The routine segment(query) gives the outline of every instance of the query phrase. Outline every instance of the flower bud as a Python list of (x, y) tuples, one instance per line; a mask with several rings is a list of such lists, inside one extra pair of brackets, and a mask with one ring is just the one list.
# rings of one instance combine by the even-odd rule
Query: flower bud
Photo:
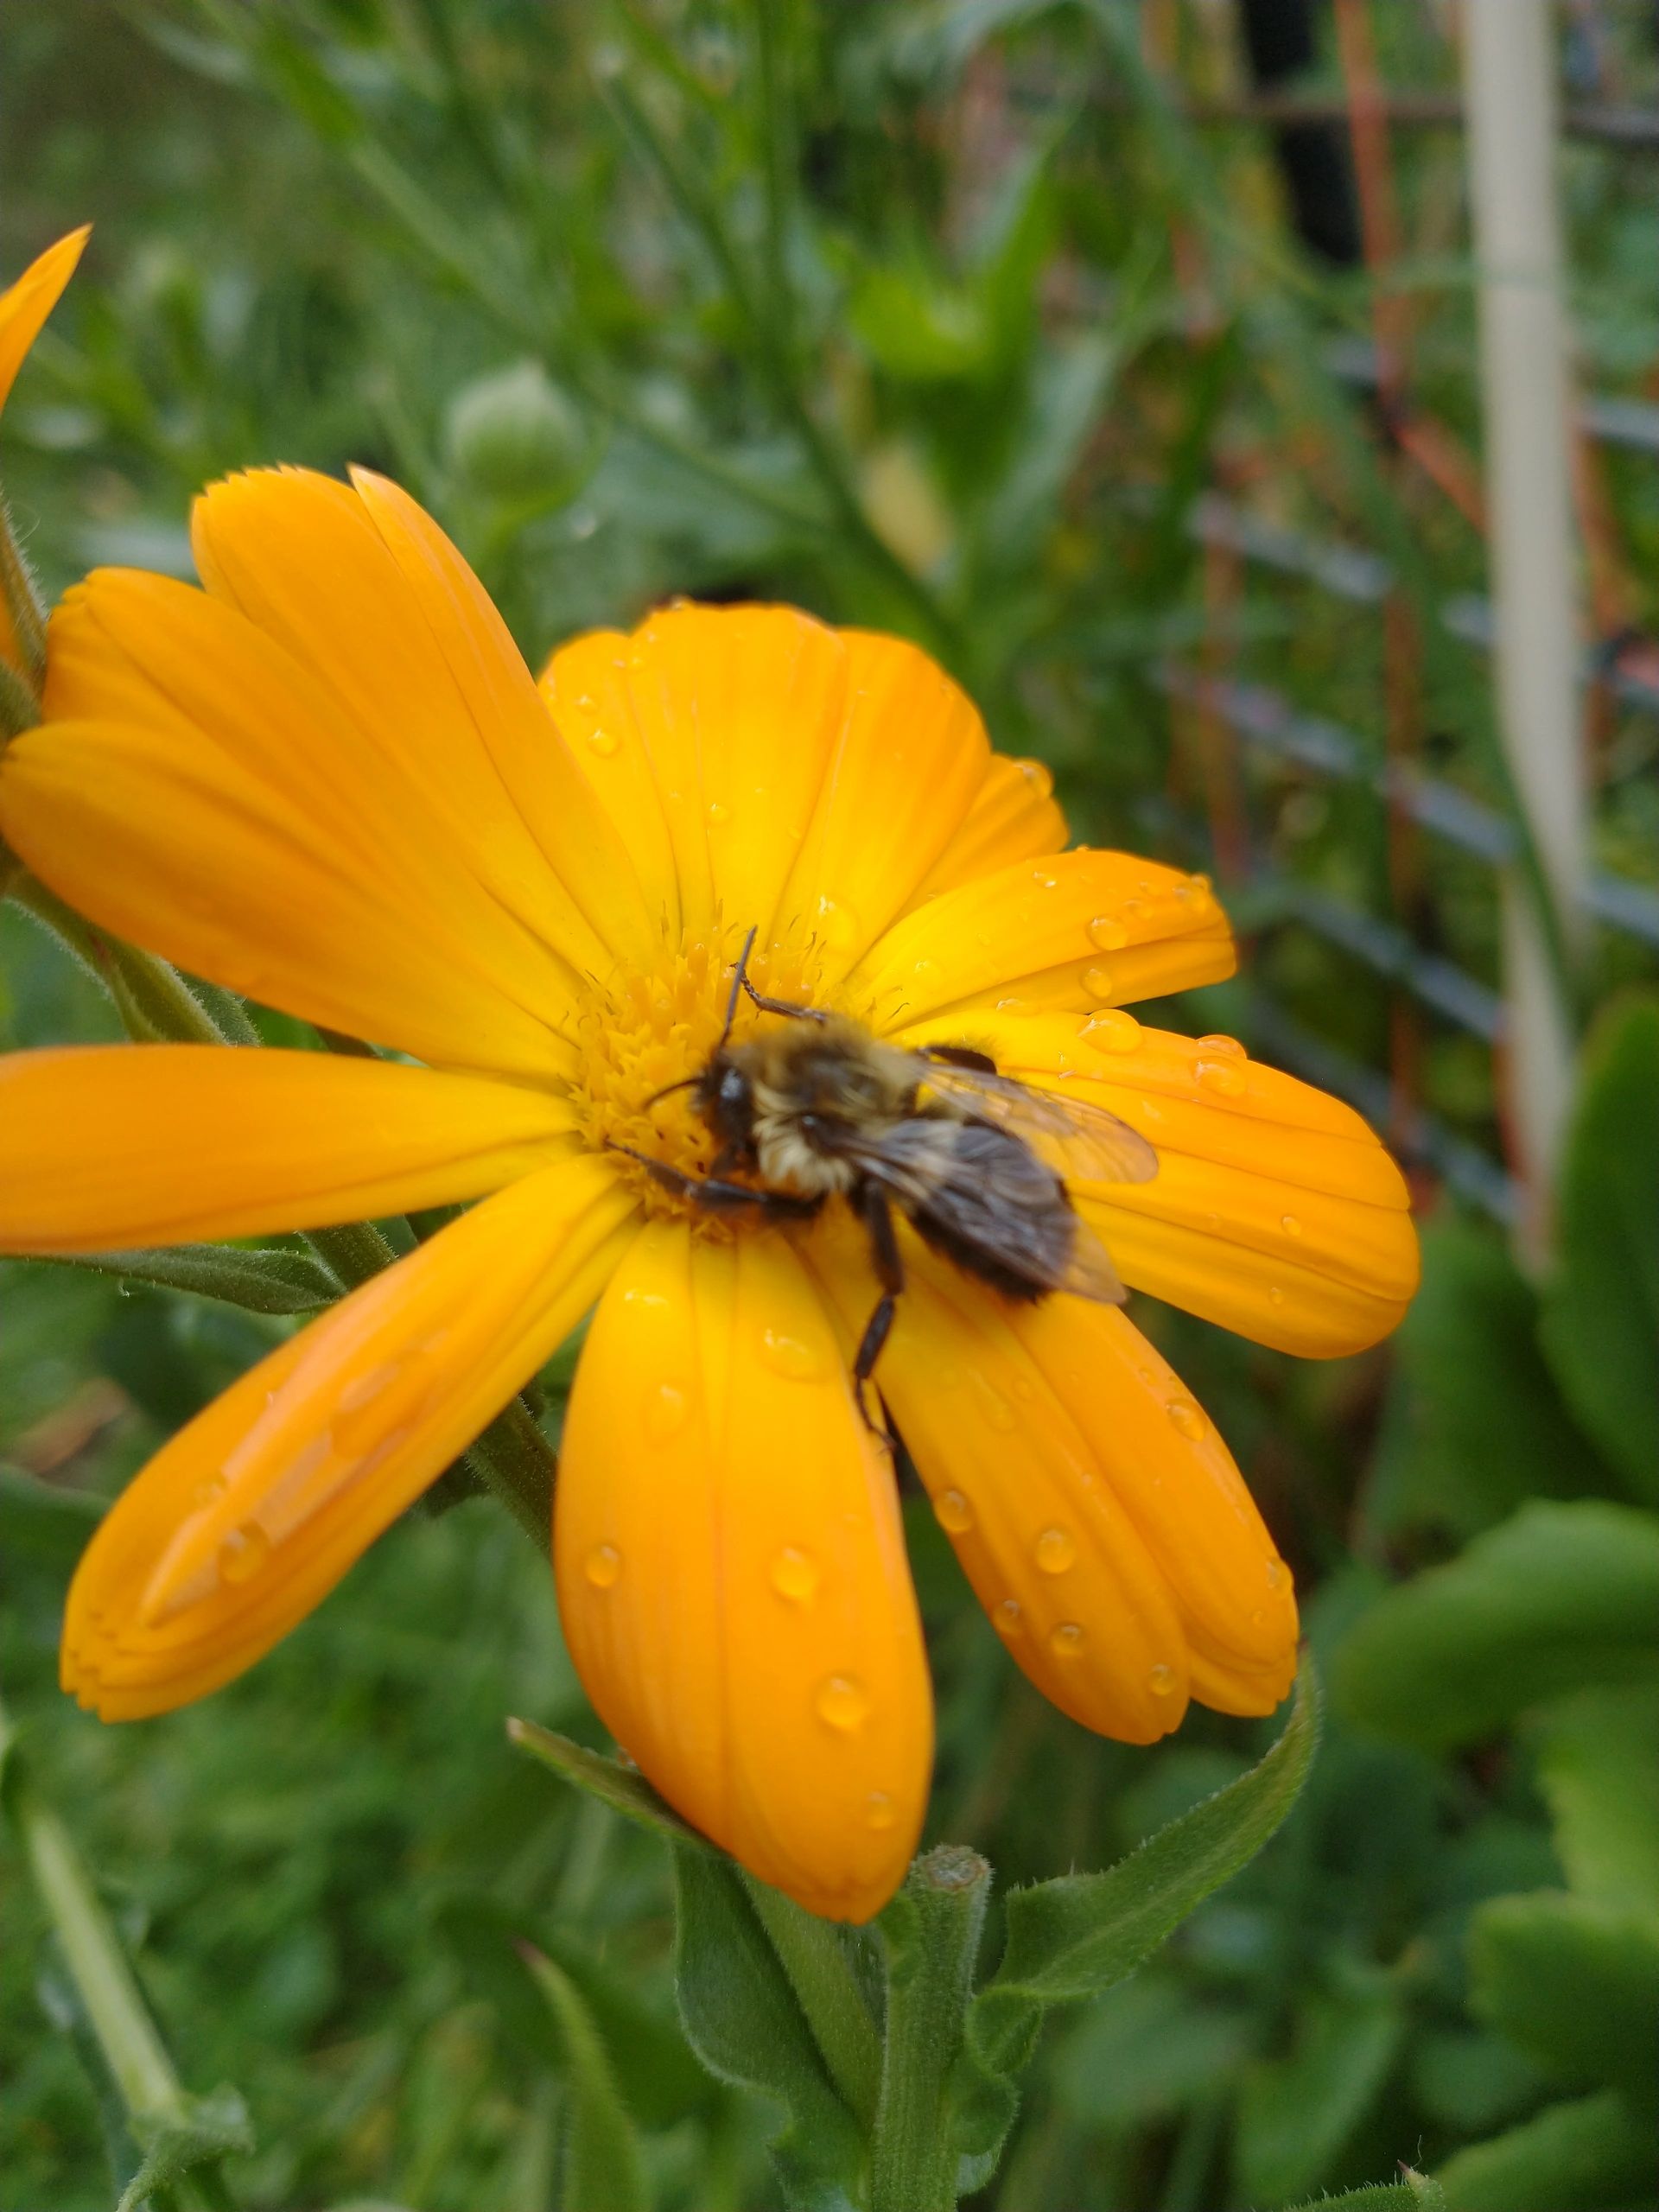
[(575, 408), (537, 361), (528, 359), (474, 380), (455, 395), (448, 410), (445, 440), (451, 462), (473, 488), (502, 500), (532, 499), (558, 492), (573, 476), (584, 444), (583, 426)]

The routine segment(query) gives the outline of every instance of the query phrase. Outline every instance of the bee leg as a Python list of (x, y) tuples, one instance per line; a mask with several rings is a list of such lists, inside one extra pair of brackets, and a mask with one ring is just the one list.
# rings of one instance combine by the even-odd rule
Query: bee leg
[(750, 1211), (769, 1220), (805, 1219), (817, 1212), (822, 1202), (820, 1198), (756, 1188), (714, 1177), (697, 1178), (626, 1145), (612, 1143), (607, 1147), (637, 1160), (665, 1190), (706, 1211), (728, 1216)]
[(745, 974), (742, 979), (742, 988), (758, 1010), (769, 1013), (823, 1022), (830, 1018), (827, 1009), (803, 1005), (767, 996), (758, 992)]
[(868, 1182), (860, 1192), (855, 1204), (870, 1238), (873, 1263), (882, 1294), (862, 1333), (851, 1371), (855, 1395), (865, 1425), (896, 1454), (896, 1440), (886, 1420), (876, 1421), (870, 1412), (868, 1388), (895, 1318), (898, 1297), (904, 1288), (905, 1274), (888, 1199), (880, 1187)]
[(944, 1065), (953, 1065), (984, 1074), (997, 1073), (996, 1063), (990, 1056), (972, 1048), (944, 1045), (928, 1045), (921, 1047), (919, 1056)]

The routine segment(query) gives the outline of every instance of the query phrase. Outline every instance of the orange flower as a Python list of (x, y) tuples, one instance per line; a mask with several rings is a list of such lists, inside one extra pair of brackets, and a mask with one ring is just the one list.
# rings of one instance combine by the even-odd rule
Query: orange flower
[[(861, 1234), (837, 1204), (807, 1228), (709, 1224), (610, 1144), (630, 1143), (700, 1175), (714, 1146), (684, 1091), (651, 1100), (708, 1058), (749, 926), (761, 990), (846, 1011), (886, 1039), (973, 1042), (1008, 1070), (1109, 1107), (1158, 1147), (1155, 1180), (1075, 1193), (1132, 1285), (1294, 1352), (1350, 1353), (1392, 1328), (1415, 1285), (1415, 1244), (1400, 1175), (1352, 1111), (1216, 1039), (1141, 1029), (1118, 1002), (1225, 976), (1234, 946), (1205, 881), (1120, 853), (1071, 850), (1041, 767), (996, 756), (963, 694), (915, 647), (774, 607), (674, 607), (556, 653), (537, 690), (475, 578), (426, 514), (387, 481), (282, 471), (216, 485), (194, 516), (202, 591), (131, 571), (98, 573), (54, 617), (46, 723), (15, 741), (0, 769), (0, 826), (34, 869), (96, 922), (253, 998), (395, 1051), (399, 1059), (163, 1046), (41, 1051), (0, 1064), (0, 1246), (36, 1254), (280, 1231), (454, 1200), (485, 1200), (272, 1354), (164, 1446), (108, 1516), (74, 1579), (64, 1633), (64, 1681), (108, 1719), (162, 1712), (228, 1681), (291, 1628), (598, 1300), (569, 1408), (556, 1508), (555, 1560), (565, 1633), (599, 1713), (669, 1800), (756, 1872), (818, 1912), (861, 1921), (893, 1892), (919, 1832), (929, 1777), (931, 1702), (890, 1464), (855, 1406), (846, 1363), (875, 1295)], [(1165, 1363), (1121, 1312), (1062, 1294), (1015, 1307), (906, 1236), (911, 1281), (877, 1376), (945, 1527), (1013, 1657), (1085, 1726), (1145, 1743), (1176, 1726), (1191, 1697), (1234, 1713), (1268, 1713), (1292, 1681), (1297, 1622), (1289, 1579), (1224, 1445)]]
[[(3, 409), (17, 372), (73, 271), (91, 230), (87, 225), (69, 234), (42, 252), (16, 282), (0, 295), (0, 410)], [(9, 668), (22, 670), (24, 664), (14, 620), (4, 594), (0, 592), (0, 658)]]

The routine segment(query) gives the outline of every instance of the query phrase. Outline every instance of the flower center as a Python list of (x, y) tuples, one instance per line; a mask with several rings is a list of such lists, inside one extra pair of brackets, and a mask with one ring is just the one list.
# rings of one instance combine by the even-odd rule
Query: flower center
[[(575, 1027), (583, 1069), (572, 1098), (582, 1136), (594, 1150), (622, 1146), (698, 1179), (709, 1174), (717, 1146), (688, 1088), (671, 1088), (701, 1074), (719, 1045), (746, 929), (714, 927), (668, 947), (653, 971), (626, 974), (591, 988), (577, 1011)], [(761, 995), (805, 1005), (814, 1003), (820, 964), (817, 946), (753, 950), (746, 973)], [(685, 1217), (720, 1233), (729, 1229), (663, 1185), (639, 1162), (622, 1156), (617, 1165), (653, 1214)], [(763, 1014), (740, 992), (732, 1029), (732, 1040), (740, 1042), (762, 1022), (780, 1018)]]

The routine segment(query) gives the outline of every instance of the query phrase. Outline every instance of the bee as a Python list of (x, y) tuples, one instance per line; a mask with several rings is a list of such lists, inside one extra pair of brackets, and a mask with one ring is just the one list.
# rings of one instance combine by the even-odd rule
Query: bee
[[(833, 1197), (844, 1198), (866, 1230), (880, 1295), (858, 1344), (852, 1371), (857, 1401), (869, 1420), (864, 1393), (892, 1326), (906, 1275), (893, 1217), (897, 1208), (929, 1247), (1009, 1299), (1031, 1303), (1058, 1292), (1119, 1304), (1126, 1294), (1106, 1249), (1073, 1208), (1066, 1179), (1141, 1184), (1157, 1173), (1157, 1154), (1138, 1133), (1105, 1109), (1041, 1091), (1000, 1074), (990, 1057), (969, 1047), (936, 1044), (914, 1052), (887, 1045), (847, 1015), (761, 995), (746, 972), (756, 931), (751, 931), (739, 957), (720, 1039), (701, 1070), (657, 1093), (650, 1103), (685, 1088), (718, 1146), (709, 1174), (697, 1178), (627, 1147), (620, 1147), (682, 1199), (716, 1216), (808, 1220)], [(762, 1012), (787, 1019), (738, 1045), (730, 1041), (741, 994)]]

